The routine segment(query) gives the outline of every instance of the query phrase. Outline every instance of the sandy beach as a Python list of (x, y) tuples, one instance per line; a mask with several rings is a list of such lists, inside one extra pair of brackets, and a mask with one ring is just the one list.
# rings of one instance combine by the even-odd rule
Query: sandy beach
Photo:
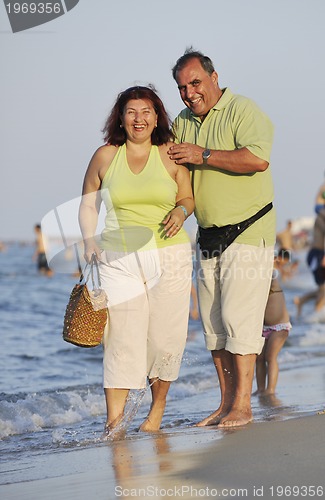
[[(90, 439), (79, 448), (68, 443), (42, 451), (32, 452), (14, 465), (12, 461), (2, 463), (0, 478), (0, 498), (4, 500), (55, 500), (66, 498), (73, 500), (87, 500), (91, 498), (102, 500), (137, 498), (173, 498), (193, 499), (198, 498), (262, 498), (266, 500), (276, 498), (323, 498), (325, 489), (324, 467), (325, 397), (325, 368), (322, 363), (281, 372), (278, 395), (264, 399), (254, 395), (252, 399), (255, 416), (254, 422), (244, 427), (227, 430), (219, 429), (215, 426), (201, 428), (185, 423), (175, 428), (164, 427), (160, 432), (153, 434), (134, 433), (133, 422), (124, 439), (104, 442)], [(188, 399), (187, 405), (192, 408), (202, 405), (207, 413), (214, 408), (218, 400), (218, 390), (214, 389)], [(259, 420), (259, 410), (263, 415), (263, 419)]]
[[(0, 429), (1, 433), (0, 500), (58, 500), (64, 498), (74, 500), (132, 498), (187, 498), (323, 498), (325, 487), (323, 455), (325, 422), (325, 324), (295, 320), (294, 296), (311, 288), (311, 279), (301, 260), (300, 275), (286, 286), (286, 297), (294, 325), (287, 344), (279, 355), (280, 373), (276, 396), (271, 398), (252, 397), (254, 422), (245, 427), (226, 431), (216, 427), (198, 428), (193, 425), (216, 409), (220, 398), (215, 369), (205, 348), (199, 323), (189, 322), (189, 337), (179, 379), (172, 385), (161, 431), (155, 435), (136, 432), (148, 412), (150, 401), (149, 393), (145, 395), (136, 413), (132, 418), (125, 438), (114, 442), (102, 442), (101, 437), (106, 413), (101, 383), (102, 353), (97, 350), (78, 350), (61, 341), (62, 311), (65, 305), (63, 286), (69, 294), (73, 281), (70, 277), (56, 275), (49, 281), (40, 280), (36, 274), (29, 276), (30, 293), (19, 301), (25, 279), (22, 271), (13, 281), (9, 269), (2, 279), (3, 292), (12, 298), (2, 312), (2, 322), (7, 334), (3, 336), (0, 363), (3, 367), (0, 395)], [(31, 258), (31, 249), (18, 247), (11, 250), (13, 271), (24, 269), (26, 260)], [(9, 266), (3, 254), (2, 270)], [(306, 315), (310, 314), (311, 306), (306, 305)], [(21, 302), (23, 309), (17, 307)]]
[[(279, 395), (264, 400), (256, 396), (252, 398), (256, 420), (247, 426), (230, 430), (219, 429), (215, 426), (201, 428), (185, 424), (176, 428), (165, 428), (156, 434), (127, 433), (125, 438), (114, 441), (89, 443), (89, 447), (77, 449), (68, 445), (42, 453), (32, 453), (14, 469), (12, 464), (2, 464), (0, 496), (4, 500), (55, 500), (63, 498), (74, 500), (130, 498), (176, 498), (190, 499), (199, 498), (262, 498), (266, 500), (276, 498), (323, 498), (325, 489), (324, 462), (325, 405), (320, 402), (325, 400), (325, 368), (322, 363), (315, 366), (285, 371), (280, 374)], [(214, 390), (192, 398), (191, 405), (204, 404), (208, 413), (218, 399), (218, 391)], [(258, 421), (257, 406), (263, 407), (263, 414), (268, 416), (269, 421)], [(314, 409), (306, 412), (306, 408), (311, 401), (315, 402)], [(299, 404), (300, 398), (304, 403), (300, 409)]]
[[(152, 498), (251, 498), (308, 497), (323, 498), (325, 488), (323, 453), (324, 446), (325, 414), (312, 415), (283, 421), (256, 423), (235, 430), (223, 431), (214, 428), (198, 429), (192, 428), (182, 433), (159, 433), (140, 440), (124, 440), (85, 450), (59, 452), (35, 461), (31, 458), (25, 469), (21, 471), (21, 482), (0, 486), (0, 495), (3, 500), (56, 499), (62, 498), (77, 499)], [(26, 469), (36, 468), (43, 479), (24, 481)]]

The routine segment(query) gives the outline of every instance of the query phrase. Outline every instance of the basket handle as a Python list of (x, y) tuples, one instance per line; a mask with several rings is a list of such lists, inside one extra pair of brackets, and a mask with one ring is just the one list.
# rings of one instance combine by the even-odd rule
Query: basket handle
[(93, 288), (95, 288), (94, 268), (95, 266), (97, 276), (97, 280), (99, 288), (101, 288), (101, 282), (99, 270), (98, 261), (96, 255), (97, 254), (92, 254), (90, 265), (90, 273), (91, 275)]
[[(95, 284), (94, 267), (96, 268), (96, 272), (97, 276), (96, 276), (99, 287), (100, 289), (101, 287), (101, 282), (98, 263), (97, 258), (95, 254), (92, 254), (91, 259), (89, 263), (86, 263), (85, 267), (83, 271), (80, 268), (80, 275), (79, 284), (83, 283), (83, 281), (85, 285), (88, 281), (90, 276), (91, 276), (92, 284), (93, 288), (95, 288)], [(90, 270), (89, 268), (87, 275), (86, 272), (87, 268), (88, 270), (88, 266), (90, 266)]]

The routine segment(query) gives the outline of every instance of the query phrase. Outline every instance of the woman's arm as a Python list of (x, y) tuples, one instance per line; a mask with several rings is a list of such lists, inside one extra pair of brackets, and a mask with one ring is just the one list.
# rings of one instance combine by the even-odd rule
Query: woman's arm
[(165, 225), (166, 236), (171, 237), (175, 235), (183, 225), (186, 218), (192, 214), (194, 210), (194, 199), (190, 179), (190, 174), (187, 168), (178, 164), (175, 178), (178, 188), (178, 192), (176, 198), (175, 208), (168, 214), (163, 221)]
[(101, 202), (101, 197), (100, 190), (102, 180), (116, 152), (116, 148), (111, 146), (101, 146), (94, 154), (87, 169), (84, 179), (82, 193), (82, 197), (79, 209), (79, 223), (84, 243), (84, 255), (86, 262), (90, 262), (91, 257), (94, 253), (99, 260), (101, 251), (95, 240), (95, 234), (97, 226), (99, 213)]

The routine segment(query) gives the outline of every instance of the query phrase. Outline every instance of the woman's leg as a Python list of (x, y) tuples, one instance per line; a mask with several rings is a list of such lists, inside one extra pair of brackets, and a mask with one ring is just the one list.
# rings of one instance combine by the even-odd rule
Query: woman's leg
[(166, 404), (166, 400), (169, 388), (170, 388), (171, 382), (161, 380), (155, 377), (155, 379), (149, 379), (152, 396), (152, 401), (149, 414), (143, 423), (140, 428), (141, 431), (151, 432), (159, 430), (163, 416)]
[(109, 316), (108, 323), (105, 329), (103, 340), (103, 381), (107, 412), (105, 428), (108, 433), (119, 424), (123, 416), (126, 402), (130, 389), (141, 389), (146, 387), (146, 374), (147, 358), (146, 353), (148, 321), (148, 302), (142, 277), (140, 273), (138, 264), (133, 254), (122, 256), (113, 252), (105, 252), (100, 263), (100, 269), (102, 288), (106, 291), (109, 305)]
[(112, 430), (113, 428), (117, 426), (123, 416), (126, 401), (129, 391), (129, 389), (104, 388), (105, 398), (106, 399), (107, 417), (105, 428), (108, 431)]
[(147, 431), (157, 431), (160, 427), (166, 403), (166, 399), (171, 382), (178, 378), (180, 367), (185, 346), (188, 329), (192, 265), (191, 248), (189, 243), (158, 249), (161, 269), (161, 275), (151, 288), (148, 282), (149, 322), (147, 345), (147, 370), (149, 381), (151, 385), (152, 403), (148, 417), (141, 426), (140, 430)]
[(265, 354), (265, 358), (267, 365), (267, 376), (268, 378), (267, 387), (264, 394), (274, 394), (277, 383), (279, 370), (278, 365), (277, 357), (285, 342), (288, 336), (288, 330), (282, 330), (280, 331), (274, 331), (269, 338), (267, 344)]
[(257, 356), (256, 363), (256, 376), (257, 390), (255, 394), (259, 394), (264, 392), (266, 387), (266, 375), (267, 371), (266, 366), (265, 351), (266, 353), (267, 345), (268, 341), (266, 340), (262, 351), (260, 355)]

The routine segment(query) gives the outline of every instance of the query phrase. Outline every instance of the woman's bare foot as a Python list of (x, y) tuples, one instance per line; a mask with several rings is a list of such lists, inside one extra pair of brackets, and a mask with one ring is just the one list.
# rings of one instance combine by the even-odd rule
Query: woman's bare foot
[(148, 416), (141, 425), (139, 429), (139, 431), (144, 432), (156, 432), (159, 430), (160, 426), (160, 424), (157, 429), (157, 425), (155, 426), (149, 418)]
[(265, 396), (270, 396), (275, 395), (275, 389), (270, 388), (266, 389), (265, 391), (263, 391), (262, 395)]
[(257, 389), (256, 391), (252, 393), (252, 396), (259, 396), (264, 394), (265, 388), (264, 390), (260, 389)]
[(118, 424), (122, 423), (123, 418), (123, 414), (120, 414), (114, 421), (110, 422), (106, 421), (104, 428), (104, 431), (102, 437), (107, 440), (115, 439), (119, 439), (125, 436), (126, 430), (121, 426)]
[(157, 402), (154, 406), (152, 403), (151, 408), (149, 414), (141, 425), (139, 429), (139, 431), (146, 432), (155, 432), (159, 431), (161, 424), (165, 408), (165, 402), (161, 403), (163, 404), (157, 404)]
[(109, 440), (109, 441), (122, 439), (124, 438), (126, 434), (126, 430), (124, 428), (120, 428), (119, 426), (114, 427), (108, 426), (105, 425), (104, 430), (102, 437), (103, 440)]
[(252, 422), (253, 418), (252, 413), (250, 409), (244, 410), (239, 410), (233, 409), (224, 417), (223, 417), (218, 425), (218, 428), (230, 428), (242, 426), (246, 425), (251, 422)]

